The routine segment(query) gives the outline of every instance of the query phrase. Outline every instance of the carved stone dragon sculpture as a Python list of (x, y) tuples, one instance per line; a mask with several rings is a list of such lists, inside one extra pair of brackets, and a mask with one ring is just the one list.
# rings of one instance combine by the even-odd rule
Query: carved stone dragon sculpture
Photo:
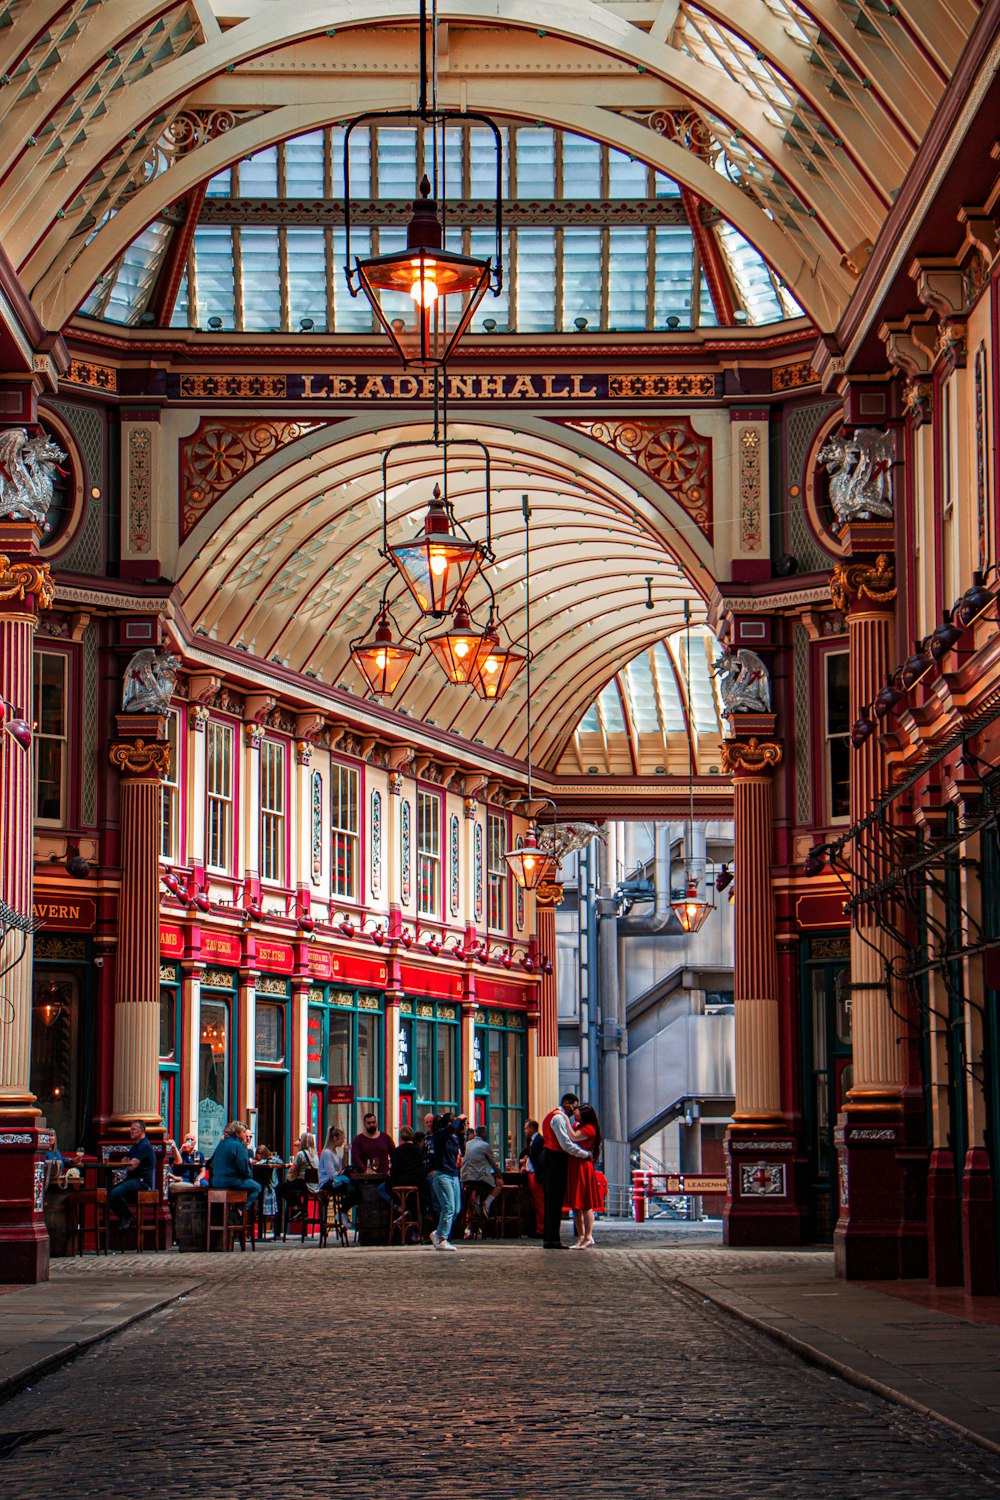
[(891, 435), (871, 428), (859, 428), (852, 437), (843, 433), (829, 439), (819, 453), (818, 458), (825, 465), (830, 476), (830, 498), (838, 522), (872, 519), (889, 519), (893, 514), (891, 471), (894, 455)]
[(166, 712), (175, 687), (180, 658), (168, 652), (161, 652), (151, 648), (144, 648), (134, 654), (125, 671), (123, 684), (122, 709), (123, 713), (148, 713), (161, 714)]
[(769, 713), (771, 709), (771, 696), (768, 670), (762, 659), (751, 649), (726, 650), (713, 664), (713, 674), (719, 678), (724, 717), (728, 718), (734, 713)]
[(53, 500), (53, 473), (67, 456), (44, 431), (30, 438), (25, 428), (12, 428), (0, 431), (0, 518), (34, 521), (42, 527)]

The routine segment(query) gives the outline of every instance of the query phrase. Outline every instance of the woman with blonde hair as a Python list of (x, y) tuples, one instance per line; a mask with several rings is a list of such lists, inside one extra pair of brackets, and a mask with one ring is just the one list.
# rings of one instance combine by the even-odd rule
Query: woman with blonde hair
[(288, 1221), (293, 1218), (300, 1218), (304, 1215), (307, 1195), (319, 1193), (319, 1159), (317, 1155), (315, 1136), (310, 1132), (303, 1132), (299, 1139), (297, 1151), (289, 1168), (287, 1177), (277, 1188), (278, 1201), (284, 1208), (283, 1237), (287, 1230)]
[(345, 1160), (346, 1150), (346, 1134), (343, 1128), (330, 1125), (319, 1160), (319, 1185), (320, 1191), (338, 1192), (344, 1195), (345, 1203), (350, 1204), (357, 1198), (357, 1192), (346, 1170)]

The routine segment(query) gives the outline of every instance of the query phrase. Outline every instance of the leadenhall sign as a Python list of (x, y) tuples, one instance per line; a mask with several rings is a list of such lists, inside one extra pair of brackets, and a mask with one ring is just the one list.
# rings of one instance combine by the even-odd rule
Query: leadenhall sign
[[(455, 374), (447, 375), (448, 401), (520, 400), (525, 402), (666, 399), (714, 399), (723, 394), (723, 376), (715, 373), (631, 372), (600, 372), (586, 375), (561, 373)], [(242, 374), (192, 372), (167, 374), (167, 395), (176, 400), (292, 400), (352, 403), (433, 400), (435, 379), (432, 374), (388, 373), (274, 373)]]

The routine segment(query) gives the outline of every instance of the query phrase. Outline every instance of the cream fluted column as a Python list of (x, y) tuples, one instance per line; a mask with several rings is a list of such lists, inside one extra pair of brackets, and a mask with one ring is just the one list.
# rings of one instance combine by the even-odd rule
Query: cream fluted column
[(162, 775), (169, 769), (170, 749), (164, 740), (165, 720), (154, 714), (118, 715), (118, 730), (131, 736), (111, 744), (110, 761), (121, 773), (120, 826), (122, 880), (118, 910), (112, 1127), (122, 1128), (135, 1118), (153, 1125), (159, 1125), (159, 828)]
[[(54, 595), (48, 566), (34, 561), (38, 532), (32, 523), (6, 523), (0, 529), (0, 570), (0, 693), (9, 706), (0, 708), (5, 720), (19, 715), (31, 722), (33, 710), (33, 640), (38, 612), (51, 606)], [(33, 751), (18, 744), (10, 734), (0, 731), (0, 900), (27, 921), (33, 912)], [(0, 948), (0, 969), (4, 969), (2, 1015), (0, 1019), (0, 1115), (38, 1115), (30, 1088), (33, 948), (31, 935), (13, 930)]]
[(539, 1120), (558, 1103), (559, 1087), (558, 1037), (558, 1009), (555, 908), (542, 903), (535, 897), (535, 930), (539, 955), (545, 955), (551, 962), (552, 974), (542, 973), (537, 991), (538, 1017), (536, 1030), (537, 1056), (535, 1070), (536, 1093), (529, 1092), (529, 1107)]
[(774, 742), (728, 742), (723, 750), (734, 777), (734, 860), (739, 882), (735, 914), (734, 990), (735, 1013), (736, 1089), (735, 1122), (778, 1121), (782, 1115), (781, 1096), (777, 947), (775, 936), (775, 914), (771, 873), (771, 851), (773, 832), (773, 792), (771, 769), (781, 761), (780, 747)]

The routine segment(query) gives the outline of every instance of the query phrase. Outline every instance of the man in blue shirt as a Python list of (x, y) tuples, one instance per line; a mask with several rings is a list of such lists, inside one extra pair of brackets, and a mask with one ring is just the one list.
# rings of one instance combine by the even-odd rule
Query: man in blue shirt
[(132, 1144), (131, 1156), (122, 1163), (128, 1170), (126, 1177), (110, 1190), (108, 1196), (109, 1213), (117, 1219), (119, 1231), (126, 1231), (134, 1227), (135, 1220), (130, 1208), (141, 1191), (153, 1190), (155, 1183), (155, 1155), (152, 1145), (146, 1138), (145, 1125), (137, 1120), (130, 1125), (130, 1137)]
[(209, 1164), (210, 1184), (213, 1189), (242, 1190), (247, 1192), (247, 1217), (249, 1223), (252, 1206), (261, 1191), (261, 1184), (254, 1179), (252, 1175), (246, 1143), (249, 1132), (240, 1121), (232, 1121), (226, 1128), (222, 1139), (217, 1146)]

